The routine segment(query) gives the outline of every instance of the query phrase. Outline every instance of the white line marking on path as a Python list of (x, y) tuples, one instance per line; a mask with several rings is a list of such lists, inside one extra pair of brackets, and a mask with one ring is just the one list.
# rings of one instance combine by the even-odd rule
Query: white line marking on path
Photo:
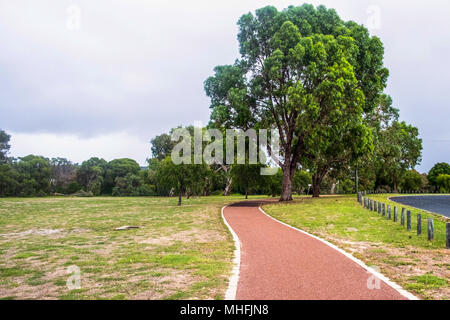
[(410, 300), (419, 300), (419, 298), (415, 296), (411, 293), (405, 290), (399, 285), (392, 281), (382, 274), (369, 267), (363, 262), (352, 255), (341, 249), (335, 245), (327, 241), (309, 233), (300, 229), (296, 228), (276, 219), (268, 214), (259, 206), (259, 210), (265, 215), (271, 219), (279, 223), (297, 231), (313, 238), (327, 245), (336, 250), (372, 274), (393, 288), (403, 296)]
[(229, 279), (229, 283), (228, 288), (225, 294), (225, 300), (236, 300), (237, 289), (239, 280), (240, 269), (241, 253), (241, 243), (237, 235), (231, 227), (227, 221), (224, 216), (224, 209), (229, 206), (223, 207), (221, 212), (223, 221), (228, 228), (233, 238), (235, 246), (233, 265), (232, 273)]

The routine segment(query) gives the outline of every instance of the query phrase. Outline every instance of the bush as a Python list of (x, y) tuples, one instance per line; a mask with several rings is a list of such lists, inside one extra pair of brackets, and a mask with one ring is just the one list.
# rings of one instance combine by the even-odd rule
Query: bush
[(443, 193), (450, 192), (450, 175), (448, 174), (440, 174), (436, 179), (437, 186), (438, 186), (441, 193)]
[(210, 193), (212, 194), (209, 195), (214, 196), (218, 196), (223, 195), (223, 191), (221, 190), (216, 190)]
[(411, 190), (416, 191), (422, 189), (423, 185), (424, 185), (423, 178), (418, 172), (414, 170), (411, 170), (406, 172), (400, 184), (401, 191), (402, 190)]
[(341, 182), (339, 188), (341, 194), (350, 194), (354, 193), (354, 182), (350, 179), (346, 179), (342, 181)]
[(124, 177), (117, 177), (115, 181), (115, 185), (112, 192), (112, 196), (120, 196), (124, 197), (129, 196), (151, 196), (155, 195), (154, 187), (144, 183), (142, 176), (132, 174), (128, 174)]
[(72, 182), (67, 186), (65, 191), (64, 193), (68, 194), (72, 194), (77, 192), (81, 190), (82, 190), (82, 186), (77, 182)]

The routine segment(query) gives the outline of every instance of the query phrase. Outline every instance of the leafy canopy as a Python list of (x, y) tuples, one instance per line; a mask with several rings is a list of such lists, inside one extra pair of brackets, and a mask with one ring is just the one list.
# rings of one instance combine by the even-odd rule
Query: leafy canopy
[[(324, 158), (355, 157), (372, 148), (370, 133), (363, 120), (363, 113), (372, 111), (379, 101), (379, 97), (386, 85), (388, 71), (383, 65), (384, 50), (381, 41), (376, 37), (370, 37), (367, 29), (352, 22), (343, 22), (334, 10), (319, 6), (304, 5), (299, 7), (290, 7), (282, 11), (270, 6), (257, 10), (255, 14), (250, 13), (241, 17), (238, 23), (239, 29), (238, 36), (241, 58), (232, 65), (215, 67), (215, 75), (205, 81), (205, 90), (211, 101), (211, 126), (244, 129), (252, 128), (277, 128), (280, 134), (282, 159), (279, 164), (284, 171), (283, 184), (288, 190), (299, 161), (317, 162)], [(288, 201), (291, 195), (285, 194)]]

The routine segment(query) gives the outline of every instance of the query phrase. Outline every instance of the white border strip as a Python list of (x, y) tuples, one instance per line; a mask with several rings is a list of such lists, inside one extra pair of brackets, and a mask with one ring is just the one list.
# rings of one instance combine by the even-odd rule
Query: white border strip
[(229, 283), (228, 288), (225, 294), (225, 300), (236, 300), (237, 289), (239, 278), (240, 271), (241, 253), (241, 243), (237, 235), (231, 227), (227, 221), (224, 216), (224, 209), (229, 205), (223, 207), (221, 211), (223, 221), (228, 228), (233, 238), (235, 246), (234, 256), (232, 273), (229, 279)]
[(279, 223), (297, 231), (313, 238), (322, 242), (323, 243), (336, 250), (372, 274), (393, 288), (406, 298), (410, 300), (421, 300), (409, 292), (405, 290), (399, 285), (395, 283), (380, 273), (369, 267), (363, 262), (352, 255), (343, 250), (331, 243), (325, 240), (311, 234), (307, 232), (294, 227), (289, 225), (274, 218), (266, 213), (260, 206), (259, 209), (263, 214), (275, 221)]

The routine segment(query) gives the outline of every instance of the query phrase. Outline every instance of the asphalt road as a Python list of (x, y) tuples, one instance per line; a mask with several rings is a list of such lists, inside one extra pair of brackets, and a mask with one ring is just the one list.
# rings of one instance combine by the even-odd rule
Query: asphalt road
[(401, 204), (406, 205), (425, 210), (436, 213), (441, 214), (447, 217), (450, 217), (450, 195), (432, 195), (430, 196), (406, 196), (392, 197), (391, 200)]

